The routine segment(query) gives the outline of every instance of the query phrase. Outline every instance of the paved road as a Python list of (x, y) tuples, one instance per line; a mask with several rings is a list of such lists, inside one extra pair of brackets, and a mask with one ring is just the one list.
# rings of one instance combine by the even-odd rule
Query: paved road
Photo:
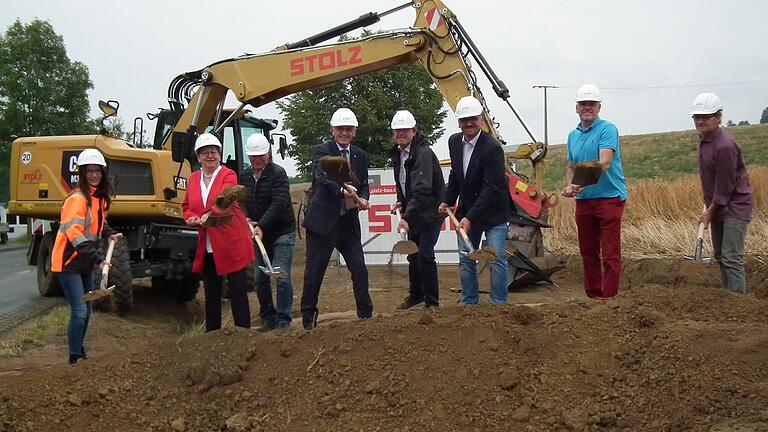
[(63, 303), (63, 297), (51, 298), (44, 298), (39, 295), (36, 283), (36, 267), (26, 265), (26, 248), (22, 249), (14, 249), (0, 250), (0, 334), (1, 334), (54, 306)]

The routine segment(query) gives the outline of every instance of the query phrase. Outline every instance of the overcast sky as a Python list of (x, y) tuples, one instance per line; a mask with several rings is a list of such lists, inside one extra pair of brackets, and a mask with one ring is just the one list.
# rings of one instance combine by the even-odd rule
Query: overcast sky
[[(456, 15), (498, 75), (511, 90), (511, 99), (539, 140), (543, 140), (543, 93), (531, 86), (544, 84), (562, 86), (549, 91), (549, 144), (563, 143), (577, 121), (573, 99), (577, 86), (588, 82), (596, 84), (603, 92), (602, 117), (616, 123), (621, 135), (692, 129), (687, 107), (698, 92), (712, 91), (720, 95), (725, 104), (725, 119), (757, 123), (768, 102), (768, 25), (768, 2), (757, 0), (651, 0), (628, 2), (611, 0), (571, 1), (448, 0), (446, 4)], [(199, 69), (223, 58), (268, 51), (282, 43), (296, 41), (372, 11), (381, 12), (405, 2), (401, 0), (359, 0), (270, 2), (248, 1), (94, 1), (25, 0), (4, 3), (0, 19), (3, 31), (17, 18), (27, 22), (35, 18), (48, 20), (65, 41), (69, 57), (87, 65), (95, 88), (89, 93), (94, 116), (98, 99), (117, 99), (126, 126), (131, 127), (133, 118), (164, 106), (169, 82), (181, 72)], [(528, 140), (508, 108), (495, 95), (483, 76), (480, 84), (506, 141), (514, 145)], [(414, 22), (414, 9), (407, 9), (384, 18), (370, 30), (408, 27)], [(273, 104), (255, 110), (256, 116), (282, 119)], [(446, 157), (446, 134), (434, 148), (439, 157)], [(445, 125), (448, 134), (459, 130), (451, 113)], [(145, 128), (152, 134), (155, 124), (145, 119)], [(292, 174), (292, 162), (278, 161)]]

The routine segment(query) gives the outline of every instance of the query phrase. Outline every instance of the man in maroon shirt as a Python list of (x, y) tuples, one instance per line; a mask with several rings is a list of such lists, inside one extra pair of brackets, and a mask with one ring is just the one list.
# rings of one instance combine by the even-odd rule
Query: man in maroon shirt
[(714, 255), (720, 266), (723, 286), (730, 291), (743, 294), (746, 290), (745, 268), (743, 258), (747, 227), (752, 215), (752, 201), (751, 190), (740, 148), (729, 134), (720, 128), (723, 106), (719, 97), (712, 93), (702, 93), (694, 99), (690, 112), (700, 137), (699, 152), (699, 169), (704, 201), (707, 207), (700, 217), (700, 223), (711, 224)]

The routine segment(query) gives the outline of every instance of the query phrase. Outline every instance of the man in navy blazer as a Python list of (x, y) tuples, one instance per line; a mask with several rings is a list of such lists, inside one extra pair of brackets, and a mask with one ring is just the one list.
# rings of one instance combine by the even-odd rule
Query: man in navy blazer
[[(368, 164), (368, 156), (366, 152), (351, 143), (355, 136), (358, 123), (355, 115), (349, 108), (340, 108), (333, 115), (330, 123), (333, 139), (315, 147), (312, 193), (303, 224), (306, 229), (306, 259), (303, 291), (301, 301), (302, 321), (305, 329), (310, 330), (317, 326), (319, 292), (333, 249), (336, 248), (344, 258), (351, 275), (358, 317), (364, 319), (372, 317), (373, 304), (369, 292), (368, 272), (365, 264), (361, 240), (361, 231), (358, 215), (359, 210), (369, 209)], [(341, 184), (329, 179), (320, 167), (319, 161), (322, 156), (343, 156), (348, 160), (355, 178), (352, 184), (361, 203), (356, 204), (353, 196), (354, 192), (343, 188)]]
[[(484, 121), (482, 104), (473, 96), (464, 96), (457, 104), (456, 113), (461, 133), (453, 134), (449, 139), (449, 148), (451, 163), (451, 169), (444, 199), (439, 208), (442, 212), (458, 203), (455, 213), (475, 248), (479, 247), (483, 232), (489, 246), (495, 249), (498, 257), (490, 264), (491, 276), (491, 286), (490, 303), (495, 304), (506, 304), (508, 291), (507, 276), (507, 260), (505, 247), (509, 215), (509, 198), (505, 174), (505, 164), (503, 151), (499, 143), (490, 135), (482, 131)], [(460, 236), (458, 238), (460, 269), (460, 276), (462, 287), (461, 304), (478, 304), (479, 294), (476, 263), (466, 256), (468, 249)]]

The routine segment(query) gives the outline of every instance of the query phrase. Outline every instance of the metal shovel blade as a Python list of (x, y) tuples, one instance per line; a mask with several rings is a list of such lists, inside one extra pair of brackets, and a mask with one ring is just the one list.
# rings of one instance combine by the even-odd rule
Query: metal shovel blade
[(107, 288), (102, 288), (95, 290), (89, 291), (81, 297), (82, 301), (87, 302), (95, 301), (103, 299), (112, 295), (115, 285), (113, 285)]
[(486, 263), (494, 261), (498, 258), (496, 251), (492, 248), (488, 247), (482, 247), (484, 248), (474, 250), (469, 253), (468, 257), (473, 260), (482, 263)]
[(418, 247), (415, 242), (407, 240), (401, 240), (396, 243), (393, 247), (394, 252), (399, 254), (408, 255), (413, 254), (418, 252)]
[(715, 262), (713, 259), (708, 257), (706, 258), (703, 257), (703, 238), (698, 238), (696, 242), (694, 254), (693, 256), (684, 256), (684, 260), (691, 261), (706, 264), (711, 264)]
[(273, 267), (259, 266), (259, 269), (265, 274), (269, 276), (279, 276), (284, 275), (284, 272), (280, 271), (280, 267)]

